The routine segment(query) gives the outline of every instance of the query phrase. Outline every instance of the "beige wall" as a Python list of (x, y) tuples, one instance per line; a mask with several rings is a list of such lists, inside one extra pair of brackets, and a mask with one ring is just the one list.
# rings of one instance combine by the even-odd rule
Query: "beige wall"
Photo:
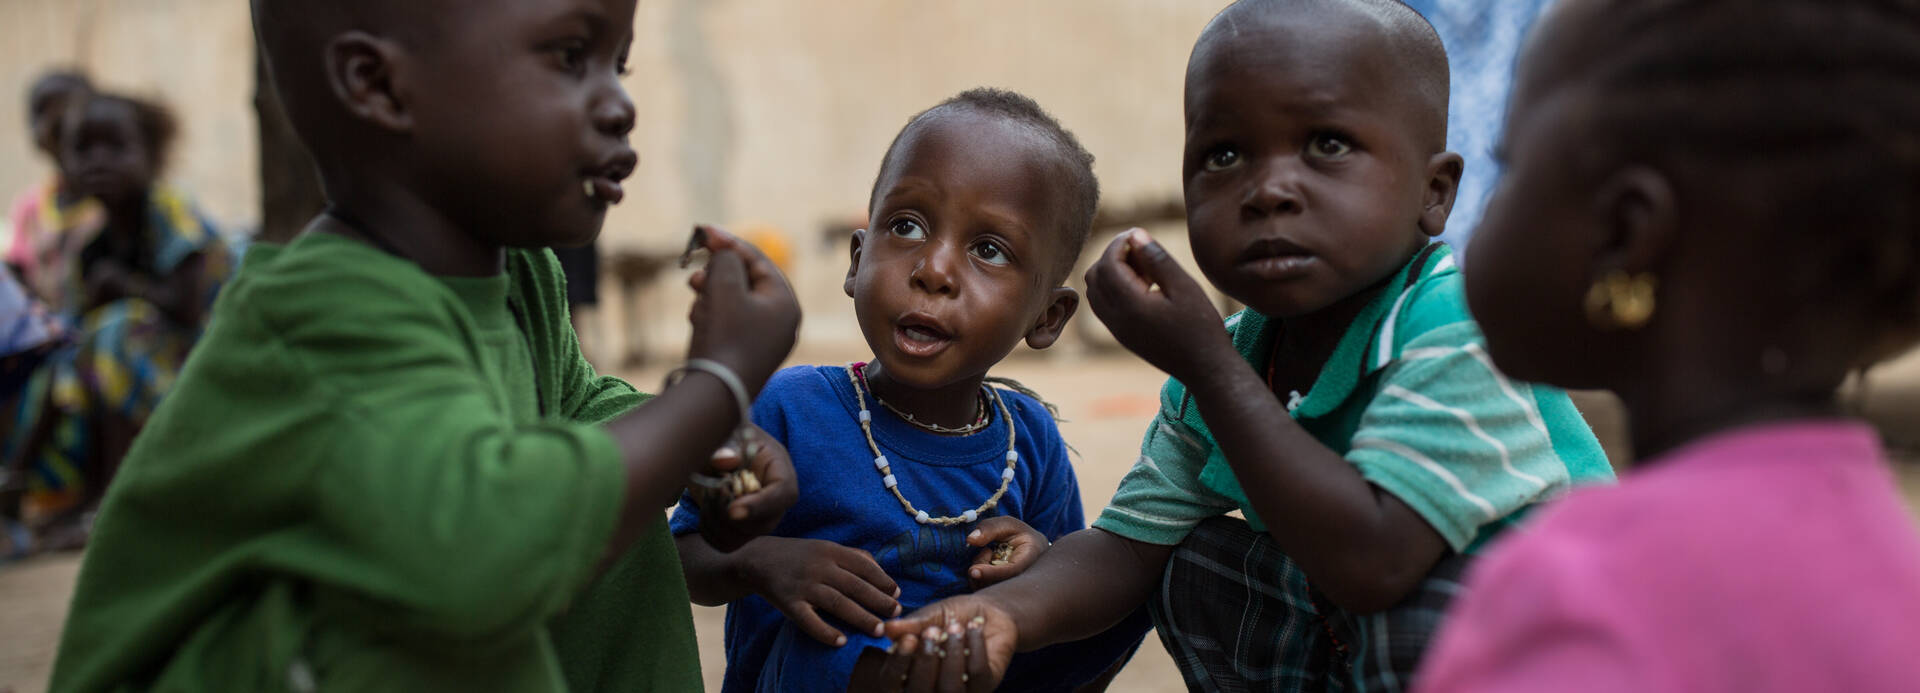
[(175, 109), (183, 124), (183, 135), (170, 177), (192, 191), (215, 218), (226, 223), (253, 222), (258, 191), (254, 117), (251, 110), (252, 56), (249, 20), (244, 0), (0, 0), (0, 194), (10, 200), (20, 189), (45, 177), (51, 168), (32, 147), (25, 122), (25, 92), (37, 75), (50, 66), (80, 66), (105, 87), (161, 99)]
[[(807, 306), (809, 336), (843, 335), (852, 325), (837, 287), (845, 258), (817, 242), (823, 220), (860, 215), (881, 152), (908, 116), (968, 86), (994, 85), (1026, 92), (1052, 111), (1099, 157), (1096, 168), (1111, 202), (1177, 194), (1181, 79), (1191, 39), (1224, 0), (1090, 0), (937, 2), (932, 0), (642, 0), (629, 85), (640, 114), (634, 141), (643, 159), (624, 204), (609, 218), (606, 246), (673, 246), (695, 220), (735, 224), (758, 220), (791, 232), (800, 261), (792, 273)], [(8, 195), (47, 174), (28, 144), (21, 96), (33, 77), (47, 65), (79, 64), (106, 86), (162, 97), (181, 113), (186, 135), (172, 177), (195, 193), (212, 216), (230, 226), (252, 226), (258, 218), (249, 21), (243, 0), (0, 0), (0, 191)]]

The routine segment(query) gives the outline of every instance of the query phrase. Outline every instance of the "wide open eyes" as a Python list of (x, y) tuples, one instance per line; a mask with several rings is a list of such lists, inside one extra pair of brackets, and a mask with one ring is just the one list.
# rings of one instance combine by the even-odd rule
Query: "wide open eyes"
[(983, 261), (995, 265), (1006, 265), (1011, 263), (1011, 257), (998, 242), (991, 240), (980, 240), (971, 249), (972, 254)]
[(1314, 136), (1308, 143), (1307, 154), (1312, 157), (1320, 159), (1333, 160), (1341, 159), (1353, 152), (1355, 148), (1349, 139), (1339, 135), (1323, 134)]
[(920, 240), (926, 238), (926, 229), (916, 220), (903, 217), (890, 222), (888, 226), (888, 232), (897, 237), (910, 240)]
[(1222, 171), (1232, 168), (1241, 162), (1243, 156), (1236, 150), (1229, 147), (1221, 147), (1207, 153), (1203, 162), (1205, 170), (1212, 172)]

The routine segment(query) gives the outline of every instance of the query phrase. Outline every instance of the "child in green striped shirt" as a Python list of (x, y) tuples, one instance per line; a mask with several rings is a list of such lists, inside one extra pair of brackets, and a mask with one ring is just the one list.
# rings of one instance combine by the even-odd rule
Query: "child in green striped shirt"
[[(1197, 689), (1394, 691), (1404, 689), (1471, 555), (1533, 506), (1578, 483), (1612, 477), (1600, 446), (1563, 392), (1508, 379), (1493, 368), (1466, 307), (1451, 250), (1430, 240), (1442, 232), (1464, 163), (1445, 148), (1448, 67), (1440, 40), (1420, 15), (1391, 0), (1242, 1), (1224, 10), (1200, 36), (1187, 69), (1184, 176), (1189, 231), (1196, 262), (1215, 287), (1249, 307), (1221, 324), (1201, 286), (1141, 231), (1117, 239), (1087, 274), (1090, 305), (1123, 345), (1171, 375), (1137, 462), (1093, 528), (1064, 537), (1022, 576), (889, 625), (903, 637), (948, 614), (980, 619), (990, 668), (1006, 653), (1096, 633), (1145, 603), (1190, 686)], [(934, 666), (911, 661), (912, 675)]]

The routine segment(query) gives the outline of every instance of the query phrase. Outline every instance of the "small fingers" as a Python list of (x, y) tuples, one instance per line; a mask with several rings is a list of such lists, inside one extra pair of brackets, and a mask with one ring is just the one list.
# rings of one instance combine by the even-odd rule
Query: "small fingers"
[(739, 255), (732, 253), (714, 253), (704, 270), (707, 274), (702, 293), (714, 290), (735, 291), (743, 292), (749, 290), (745, 265)]
[(1002, 515), (981, 520), (973, 531), (968, 534), (967, 543), (972, 546), (985, 546), (997, 541), (1012, 541), (1029, 536), (1042, 536), (1028, 524), (1015, 517)]
[(969, 567), (969, 577), (976, 589), (998, 583), (1019, 575), (1027, 566), (1016, 560), (1016, 561), (1001, 565), (994, 565), (988, 562), (979, 562)]
[(885, 684), (885, 690), (900, 690), (906, 682), (913, 662), (911, 654), (919, 645), (917, 636), (906, 635), (895, 639), (880, 670), (879, 680)]
[(967, 682), (967, 663), (970, 656), (965, 640), (965, 632), (959, 621), (950, 621), (945, 630), (946, 640), (940, 670), (938, 689), (944, 693), (961, 693), (965, 690)]
[(911, 693), (930, 693), (937, 686), (940, 667), (940, 648), (938, 642), (942, 632), (939, 628), (931, 626), (919, 634), (917, 647), (912, 651), (911, 664), (905, 689)]
[(853, 550), (856, 556), (839, 562), (843, 568), (868, 583), (881, 592), (896, 598), (900, 595), (901, 591), (896, 581), (889, 576), (869, 554), (863, 551)]
[[(846, 623), (861, 632), (877, 636), (883, 634), (883, 621), (858, 602), (839, 591), (823, 587), (823, 592), (816, 601), (822, 610)], [(845, 639), (843, 634), (835, 646), (844, 644)]]
[(879, 618), (893, 618), (901, 613), (902, 607), (893, 594), (882, 590), (865, 578), (850, 572), (844, 572), (840, 578), (840, 587), (844, 595), (859, 603), (864, 612), (877, 616), (871, 624), (856, 624), (878, 636), (883, 635)]
[(824, 644), (835, 647), (843, 646), (846, 642), (845, 635), (822, 620), (811, 603), (800, 601), (791, 605), (786, 613), (800, 630), (810, 637)]
[(966, 624), (965, 645), (967, 660), (966, 666), (967, 674), (967, 688), (970, 693), (985, 693), (992, 690), (994, 684), (991, 680), (990, 664), (984, 637), (984, 618), (975, 616)]
[(738, 450), (733, 445), (723, 445), (713, 451), (710, 457), (709, 464), (712, 470), (723, 472), (729, 472), (739, 467), (742, 461)]

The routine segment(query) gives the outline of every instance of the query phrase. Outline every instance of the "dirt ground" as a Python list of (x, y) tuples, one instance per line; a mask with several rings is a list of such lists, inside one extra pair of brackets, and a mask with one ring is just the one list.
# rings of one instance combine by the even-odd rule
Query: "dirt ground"
[[(1059, 405), (1063, 413), (1062, 433), (1081, 452), (1077, 467), (1089, 518), (1103, 506), (1136, 455), (1142, 423), (1153, 414), (1160, 374), (1134, 359), (1113, 354), (1074, 358), (1061, 354), (1012, 358), (995, 373), (1023, 381)], [(0, 693), (36, 693), (44, 688), (60, 626), (78, 568), (77, 554), (41, 558), (0, 568)], [(1910, 358), (1877, 374), (1865, 397), (1867, 414), (1881, 423), (1889, 439), (1906, 450), (1898, 469), (1909, 498), (1920, 504), (1920, 454), (1919, 428), (1912, 425), (1920, 419), (1920, 358)], [(1173, 692), (1185, 689), (1158, 640), (1151, 638), (1110, 690), (1131, 693)], [(723, 665), (722, 638), (723, 609), (694, 608), (708, 690), (717, 690)], [(1595, 410), (1592, 417), (1604, 439), (1620, 440), (1617, 414)], [(813, 350), (800, 356), (808, 362), (845, 361), (847, 354)], [(658, 382), (659, 371), (651, 369), (629, 374), (644, 387)]]

